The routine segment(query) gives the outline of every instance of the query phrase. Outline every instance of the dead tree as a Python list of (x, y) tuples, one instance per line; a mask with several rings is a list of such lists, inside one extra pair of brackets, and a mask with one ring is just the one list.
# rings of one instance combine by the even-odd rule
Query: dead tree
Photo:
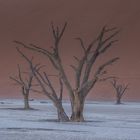
[(128, 83), (127, 85), (119, 84), (118, 84), (116, 79), (113, 79), (111, 82), (112, 85), (115, 90), (116, 94), (116, 104), (121, 104), (121, 101), (122, 97), (127, 89), (128, 89)]
[(27, 78), (23, 77), (23, 72), (22, 74), (21, 69), (19, 65), (18, 66), (18, 75), (13, 77), (14, 76), (10, 76), (10, 80), (11, 78), (15, 83), (16, 81), (16, 85), (17, 84), (21, 87), (21, 91), (24, 98), (24, 109), (26, 110), (30, 109), (29, 102), (29, 95), (32, 85), (33, 77), (33, 73), (32, 72), (26, 73), (27, 76), (25, 77)]
[(45, 72), (41, 73), (40, 70), (43, 67), (39, 64), (34, 65), (32, 61), (22, 52), (17, 48), (17, 49), (20, 54), (26, 61), (29, 64), (30, 68), (31, 72), (32, 70), (32, 74), (40, 86), (42, 90), (43, 91), (34, 90), (32, 91), (40, 92), (38, 93), (42, 92), (52, 101), (57, 110), (58, 117), (58, 121), (69, 121), (69, 119), (65, 112), (63, 107), (62, 105), (62, 101), (63, 87), (63, 83), (61, 77), (61, 75), (54, 75), (57, 76), (60, 84), (60, 92), (58, 97), (56, 90), (55, 92), (55, 88), (54, 88), (52, 83), (49, 78), (49, 77)]
[(99, 66), (97, 69), (92, 69), (95, 64), (97, 59), (100, 59), (100, 56), (109, 50), (117, 40), (113, 39), (119, 32), (117, 28), (112, 28), (108, 29), (105, 25), (99, 34), (96, 39), (92, 40), (87, 47), (84, 43), (83, 39), (79, 38), (75, 38), (80, 42), (81, 49), (83, 50), (83, 54), (81, 58), (74, 56), (74, 58), (77, 62), (77, 66), (71, 65), (75, 73), (75, 87), (72, 87), (67, 74), (62, 63), (60, 55), (60, 42), (64, 34), (65, 30), (67, 26), (66, 22), (62, 28), (62, 29), (57, 26), (55, 27), (52, 22), (51, 26), (54, 43), (52, 49), (52, 51), (48, 51), (48, 50), (37, 46), (33, 44), (31, 44), (27, 45), (19, 41), (14, 41), (15, 43), (19, 45), (19, 47), (23, 47), (40, 53), (48, 57), (54, 67), (60, 74), (64, 84), (67, 89), (71, 104), (72, 112), (71, 117), (70, 117), (72, 121), (84, 121), (83, 113), (85, 100), (89, 92), (94, 86), (96, 82), (101, 79), (101, 76), (105, 74), (105, 68), (115, 62), (120, 58), (117, 57), (113, 58)]

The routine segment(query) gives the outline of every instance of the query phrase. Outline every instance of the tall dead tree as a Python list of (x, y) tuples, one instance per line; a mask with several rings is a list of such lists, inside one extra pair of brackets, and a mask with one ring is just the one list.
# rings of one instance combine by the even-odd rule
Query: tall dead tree
[(67, 115), (64, 110), (63, 106), (62, 105), (63, 83), (61, 77), (61, 75), (55, 75), (58, 79), (59, 80), (60, 88), (59, 96), (58, 96), (52, 83), (49, 78), (49, 74), (48, 76), (45, 72), (41, 73), (40, 70), (43, 67), (39, 64), (34, 65), (32, 61), (22, 52), (17, 48), (17, 49), (20, 54), (26, 61), (29, 65), (30, 69), (32, 72), (32, 74), (40, 86), (42, 90), (43, 91), (34, 90), (33, 88), (33, 91), (39, 92), (43, 92), (53, 103), (57, 110), (58, 117), (58, 121), (69, 121), (69, 119)]
[(75, 87), (72, 87), (67, 74), (62, 63), (60, 55), (60, 42), (64, 34), (65, 30), (67, 26), (66, 22), (62, 28), (60, 28), (57, 26), (55, 27), (52, 22), (51, 26), (54, 43), (52, 48), (54, 49), (52, 51), (48, 51), (48, 50), (37, 46), (33, 44), (31, 44), (27, 45), (19, 41), (14, 41), (15, 43), (19, 45), (19, 47), (23, 47), (40, 53), (48, 57), (54, 67), (59, 73), (60, 74), (64, 84), (67, 89), (71, 104), (72, 112), (71, 117), (70, 117), (72, 121), (84, 121), (83, 113), (85, 100), (89, 92), (94, 86), (96, 82), (101, 79), (101, 76), (105, 74), (105, 68), (115, 62), (120, 58), (117, 57), (113, 58), (99, 66), (97, 69), (92, 69), (95, 64), (96, 60), (100, 58), (100, 56), (109, 50), (117, 40), (114, 39), (115, 37), (119, 32), (117, 28), (112, 28), (108, 29), (105, 25), (99, 34), (96, 39), (92, 40), (87, 47), (84, 43), (83, 39), (79, 38), (75, 38), (80, 42), (80, 46), (83, 51), (83, 54), (81, 58), (74, 56), (74, 58), (77, 62), (77, 66), (71, 65), (75, 73)]
[(115, 90), (116, 94), (116, 104), (121, 104), (121, 100), (124, 94), (128, 88), (128, 83), (127, 85), (119, 84), (118, 84), (116, 79), (113, 79), (111, 82), (112, 85)]
[(29, 95), (32, 85), (33, 77), (33, 73), (31, 71), (28, 73), (26, 73), (26, 79), (24, 74), (24, 78), (23, 76), (23, 72), (22, 74), (21, 69), (19, 65), (18, 66), (18, 75), (16, 76), (10, 76), (10, 80), (11, 78), (15, 83), (16, 81), (16, 85), (17, 84), (21, 87), (21, 91), (24, 98), (24, 109), (26, 110), (30, 109), (29, 102)]

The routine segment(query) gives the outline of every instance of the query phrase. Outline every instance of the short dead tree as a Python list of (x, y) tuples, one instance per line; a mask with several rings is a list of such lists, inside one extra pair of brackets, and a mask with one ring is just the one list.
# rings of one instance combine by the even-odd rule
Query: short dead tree
[(116, 104), (121, 104), (121, 100), (124, 94), (128, 88), (128, 83), (127, 85), (121, 84), (118, 83), (116, 79), (114, 79), (110, 82), (115, 90), (116, 94)]
[[(10, 76), (10, 80), (11, 79), (15, 82), (17, 82), (15, 83), (21, 87), (21, 91), (24, 98), (24, 109), (26, 110), (31, 109), (29, 103), (29, 94), (32, 86), (33, 76), (32, 72), (26, 73), (26, 77), (25, 79), (25, 74), (23, 79), (23, 73), (21, 71), (20, 65), (18, 65), (18, 75), (16, 76)], [(27, 77), (29, 79), (26, 79)]]

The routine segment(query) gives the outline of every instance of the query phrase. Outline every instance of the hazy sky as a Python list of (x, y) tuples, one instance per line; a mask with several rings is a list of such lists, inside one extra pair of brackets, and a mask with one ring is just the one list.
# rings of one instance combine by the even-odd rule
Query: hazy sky
[[(121, 33), (118, 37), (119, 41), (115, 47), (110, 50), (104, 57), (105, 59), (110, 58), (114, 56), (118, 56), (122, 59), (112, 67), (110, 72), (116, 76), (120, 77), (120, 82), (126, 83), (130, 84), (128, 92), (124, 99), (135, 100), (140, 100), (140, 85), (139, 87), (140, 79), (140, 54), (139, 56), (140, 48), (140, 0), (0, 0), (0, 66), (0, 97), (19, 97), (19, 89), (18, 89), (12, 85), (12, 81), (9, 80), (9, 76), (16, 73), (16, 66), (19, 62), (24, 65), (24, 63), (15, 50), (15, 44), (11, 41), (16, 40), (22, 41), (26, 43), (33, 43), (38, 45), (42, 47), (50, 47), (52, 42), (51, 38), (50, 29), (50, 25), (51, 21), (60, 26), (66, 21), (68, 22), (68, 26), (63, 39), (62, 44), (62, 55), (65, 61), (66, 68), (68, 71), (70, 63), (74, 62), (72, 58), (73, 54), (78, 54), (79, 56), (81, 52), (78, 46), (78, 43), (72, 38), (78, 37), (82, 37), (87, 45), (94, 37), (95, 37), (100, 30), (102, 26), (107, 25), (110, 27), (116, 26), (121, 29)], [(113, 90), (109, 84), (110, 83), (99, 83), (90, 94), (90, 96), (92, 95), (93, 99), (113, 99), (114, 97)], [(69, 75), (72, 77), (72, 74)]]

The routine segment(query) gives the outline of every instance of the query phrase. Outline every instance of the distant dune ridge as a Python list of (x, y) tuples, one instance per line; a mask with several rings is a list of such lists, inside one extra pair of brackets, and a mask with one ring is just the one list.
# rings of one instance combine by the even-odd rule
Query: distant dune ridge
[[(8, 76), (16, 74), (16, 68), (17, 64), (21, 64), (24, 68), (25, 63), (18, 55), (15, 50), (15, 45), (12, 40), (17, 40), (22, 41), (26, 43), (33, 43), (42, 47), (50, 49), (52, 45), (52, 40), (49, 28), (52, 21), (56, 24), (61, 26), (66, 20), (68, 23), (68, 27), (65, 34), (61, 44), (62, 46), (61, 53), (63, 60), (66, 69), (69, 74), (69, 78), (73, 85), (73, 73), (69, 65), (76, 62), (71, 58), (75, 55), (81, 56), (82, 54), (79, 48), (78, 43), (72, 38), (79, 37), (83, 37), (85, 44), (87, 43), (95, 37), (96, 37), (102, 26), (107, 25), (112, 27), (116, 26), (121, 29), (121, 33), (118, 37), (119, 41), (114, 48), (110, 49), (109, 53), (103, 56), (103, 59), (98, 62), (101, 63), (105, 60), (114, 56), (119, 56), (120, 60), (108, 70), (110, 74), (120, 77), (120, 81), (126, 83), (130, 84), (129, 88), (123, 98), (123, 100), (128, 101), (140, 101), (140, 93), (139, 95), (140, 87), (139, 85), (140, 81), (140, 54), (139, 56), (140, 48), (140, 43), (139, 39), (140, 35), (140, 11), (139, 4), (140, 6), (140, 1), (136, 0), (132, 1), (133, 0), (115, 0), (117, 1), (109, 0), (104, 1), (100, 0), (68, 0), (70, 1), (62, 0), (58, 1), (56, 0), (52, 0), (42, 1), (38, 0), (22, 1), (14, 0), (10, 1), (0, 0), (0, 17), (1, 21), (0, 26), (0, 76), (0, 98), (23, 98), (20, 94), (20, 90), (12, 84), (12, 80), (11, 82)], [(88, 99), (99, 100), (109, 100), (114, 101), (115, 98), (114, 91), (111, 86), (107, 83), (100, 83), (96, 85), (89, 95)], [(36, 55), (39, 63), (41, 60), (43, 64), (49, 64), (44, 57)], [(37, 94), (31, 94), (31, 98), (44, 98), (44, 96), (40, 96)], [(33, 52), (25, 51), (29, 56), (33, 56)], [(53, 69), (49, 66), (47, 71), (53, 73)]]

